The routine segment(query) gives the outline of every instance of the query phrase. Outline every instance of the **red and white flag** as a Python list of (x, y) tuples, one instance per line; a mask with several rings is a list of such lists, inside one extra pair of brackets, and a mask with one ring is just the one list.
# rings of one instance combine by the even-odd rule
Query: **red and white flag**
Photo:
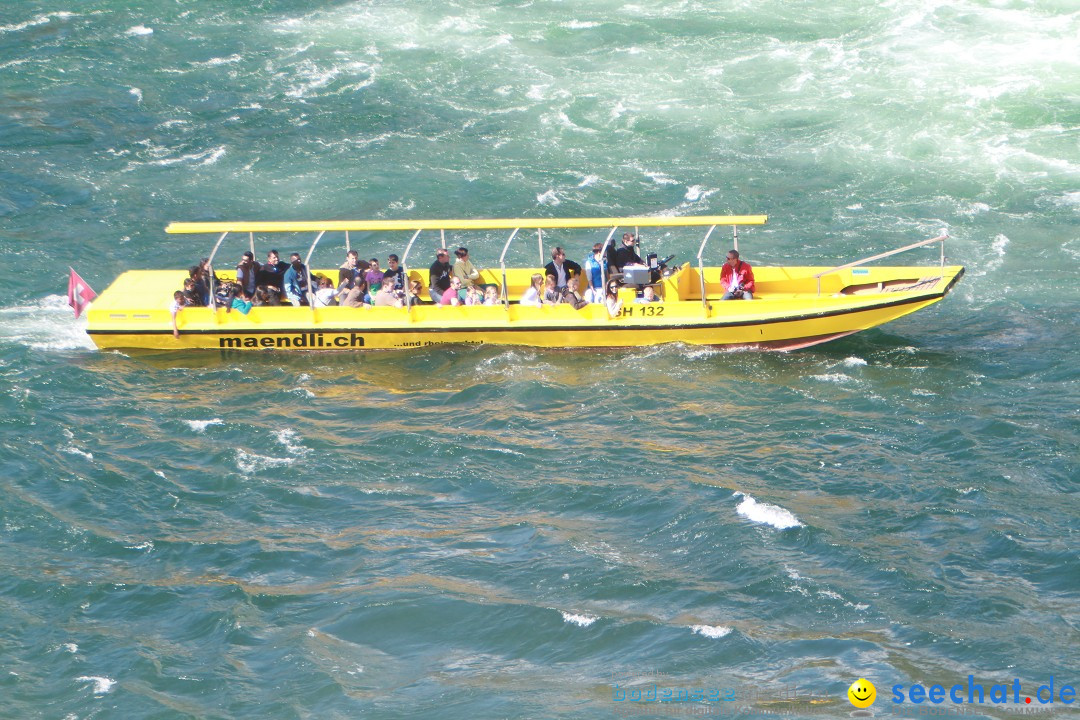
[(73, 308), (76, 318), (80, 317), (83, 310), (97, 295), (81, 277), (71, 267), (70, 270), (68, 293), (68, 299), (69, 305)]

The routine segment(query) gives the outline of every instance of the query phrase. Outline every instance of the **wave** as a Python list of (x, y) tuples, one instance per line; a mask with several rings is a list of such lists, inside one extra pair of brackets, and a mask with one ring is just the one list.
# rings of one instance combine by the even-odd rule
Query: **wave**
[(580, 627), (587, 627), (593, 624), (598, 618), (596, 617), (583, 614), (577, 614), (560, 611), (563, 618), (564, 622), (576, 625)]
[(116, 684), (116, 681), (110, 678), (102, 676), (80, 676), (76, 678), (76, 682), (86, 682), (93, 683), (93, 694), (100, 695), (106, 694), (111, 691), (112, 687)]
[(736, 513), (755, 523), (768, 525), (780, 530), (805, 526), (802, 522), (791, 512), (779, 506), (767, 503), (760, 503), (753, 497), (741, 492), (735, 492), (733, 496), (743, 498), (736, 508)]
[(0, 33), (16, 32), (27, 28), (45, 24), (49, 22), (54, 18), (61, 19), (65, 19), (80, 16), (76, 13), (60, 11), (41, 15), (21, 23), (0, 26)]
[(695, 633), (711, 639), (719, 639), (729, 635), (732, 631), (732, 627), (722, 626), (694, 625), (689, 628)]
[(214, 418), (209, 420), (185, 420), (184, 422), (190, 426), (192, 430), (198, 433), (201, 433), (205, 431), (207, 427), (217, 425), (223, 425), (224, 423), (222, 419), (218, 418)]
[(288, 466), (295, 462), (297, 458), (277, 458), (250, 453), (243, 450), (236, 449), (236, 465), (241, 472), (246, 475), (252, 475), (260, 471), (276, 467)]

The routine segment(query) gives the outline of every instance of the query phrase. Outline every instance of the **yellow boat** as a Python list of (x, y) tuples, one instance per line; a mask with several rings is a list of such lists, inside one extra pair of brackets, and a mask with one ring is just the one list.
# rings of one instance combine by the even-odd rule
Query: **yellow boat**
[[(126, 271), (95, 300), (88, 311), (88, 334), (101, 349), (352, 350), (411, 348), (444, 344), (516, 345), (551, 348), (641, 347), (666, 343), (760, 349), (791, 350), (825, 342), (888, 322), (940, 301), (965, 272), (963, 266), (945, 266), (945, 234), (835, 267), (753, 266), (757, 289), (752, 300), (720, 301), (726, 289), (720, 283), (722, 266), (704, 266), (702, 257), (717, 227), (731, 226), (733, 247), (738, 248), (738, 228), (765, 224), (765, 215), (734, 216), (287, 222), (172, 223), (166, 233), (213, 233), (219, 235), (210, 262), (230, 233), (245, 233), (254, 253), (256, 236), (279, 233), (316, 233), (303, 263), (308, 267), (313, 253), (325, 234), (342, 235), (348, 248), (350, 232), (412, 232), (401, 261), (407, 277), (421, 281), (427, 300), (428, 258), (419, 271), (409, 269), (408, 257), (423, 232), (445, 248), (445, 232), (511, 231), (500, 256), (498, 270), (482, 270), (479, 282), (500, 288), (500, 304), (493, 306), (442, 306), (426, 303), (410, 307), (270, 306), (254, 307), (247, 313), (190, 306), (177, 312), (178, 337), (174, 337), (170, 305), (188, 272), (181, 270)], [(654, 286), (659, 302), (638, 304), (634, 286), (619, 290), (622, 305), (613, 316), (605, 304), (596, 302), (580, 309), (564, 304), (536, 307), (517, 303), (541, 267), (507, 268), (504, 259), (515, 240), (535, 232), (543, 262), (545, 231), (592, 230), (595, 236), (580, 235), (580, 247), (591, 247), (606, 231), (605, 249), (620, 228), (635, 232), (639, 228), (693, 229), (701, 240), (696, 266), (689, 262), (667, 269)], [(934, 243), (941, 245), (940, 263), (927, 266), (875, 266), (867, 263)], [(310, 270), (336, 279), (337, 266), (332, 270)], [(235, 273), (218, 272), (220, 279), (234, 279)], [(275, 236), (275, 248), (288, 238)]]

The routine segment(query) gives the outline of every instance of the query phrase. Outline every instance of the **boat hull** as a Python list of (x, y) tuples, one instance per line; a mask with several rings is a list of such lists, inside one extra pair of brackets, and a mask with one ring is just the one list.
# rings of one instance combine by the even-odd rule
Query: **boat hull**
[(543, 307), (440, 307), (426, 305), (410, 309), (382, 308), (254, 308), (248, 315), (198, 308), (183, 309), (179, 338), (174, 337), (167, 313), (124, 313), (95, 308), (87, 332), (101, 349), (184, 350), (188, 349), (318, 351), (398, 350), (443, 345), (510, 345), (549, 348), (591, 348), (638, 347), (670, 343), (768, 350), (792, 350), (821, 343), (881, 325), (940, 301), (964, 273), (962, 267), (951, 267), (929, 283), (923, 282), (913, 291), (820, 296), (807, 293), (776, 294), (751, 301), (684, 300), (643, 305), (627, 302), (620, 315), (611, 319), (603, 306), (591, 305), (579, 311), (567, 306)]

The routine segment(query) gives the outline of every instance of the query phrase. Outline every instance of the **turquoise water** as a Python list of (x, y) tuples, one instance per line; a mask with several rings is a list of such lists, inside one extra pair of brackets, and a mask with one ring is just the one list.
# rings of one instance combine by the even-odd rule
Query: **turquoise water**
[[(787, 717), (847, 716), (846, 687), (861, 676), (877, 685), (876, 715), (897, 715), (891, 685), (1021, 682), (1027, 696), (1045, 682), (1080, 683), (1077, 271), (1080, 248), (1080, 13), (1067, 2), (778, 3), (354, 2), (88, 2), (7, 2), (0, 10), (0, 247), (6, 256), (0, 312), (0, 715), (24, 718), (539, 718), (617, 717), (619, 688), (737, 688), (738, 701), (700, 706), (748, 716), (769, 708)], [(756, 264), (841, 262), (950, 231), (947, 256), (969, 272), (943, 303), (877, 330), (794, 354), (727, 353), (681, 346), (595, 353), (452, 347), (405, 354), (130, 355), (96, 352), (63, 300), (68, 264), (100, 291), (125, 269), (187, 266), (208, 251), (211, 238), (163, 234), (169, 220), (623, 215), (769, 213), (769, 225), (740, 233), (744, 257)], [(353, 245), (380, 259), (404, 246), (404, 236), (353, 234)], [(647, 246), (690, 260), (698, 238), (644, 234)], [(468, 237), (475, 258), (494, 265), (502, 236)], [(793, 686), (828, 702), (779, 701)], [(558, 238), (579, 257), (593, 236)], [(342, 248), (327, 246), (321, 262), (336, 263)], [(935, 263), (937, 251), (923, 250), (910, 261)], [(283, 252), (311, 239), (282, 238)]]

